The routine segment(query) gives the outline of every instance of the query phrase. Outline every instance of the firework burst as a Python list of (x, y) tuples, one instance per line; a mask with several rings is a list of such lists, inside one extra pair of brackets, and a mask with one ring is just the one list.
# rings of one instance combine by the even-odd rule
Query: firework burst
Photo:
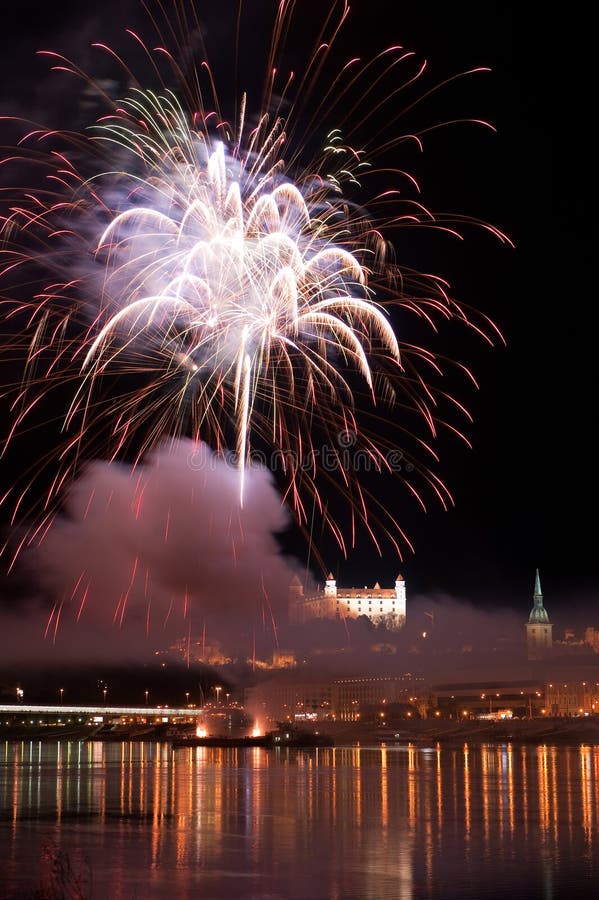
[[(352, 515), (375, 536), (372, 522), (376, 503), (343, 463), (344, 446), (337, 436), (348, 432), (379, 471), (389, 469), (388, 452), (396, 443), (361, 425), (360, 408), (384, 420), (392, 408), (416, 410), (433, 438), (442, 419), (436, 406), (444, 393), (433, 388), (426, 375), (440, 372), (440, 362), (429, 350), (398, 341), (389, 314), (389, 303), (425, 318), (457, 318), (490, 339), (495, 328), (483, 317), (476, 319), (451, 299), (441, 278), (415, 275), (395, 264), (383, 234), (403, 224), (454, 230), (456, 225), (391, 189), (379, 191), (369, 204), (373, 219), (350, 197), (376, 169), (376, 120), (392, 126), (397, 93), (423, 75), (419, 65), (398, 86), (397, 69), (413, 63), (413, 55), (393, 46), (365, 63), (353, 57), (321, 92), (307, 117), (305, 105), (349, 10), (345, 4), (333, 4), (302, 77), (282, 77), (276, 61), (294, 13), (294, 2), (282, 2), (278, 8), (263, 95), (252, 118), (243, 94), (232, 124), (222, 116), (210, 67), (204, 58), (185, 77), (177, 60), (184, 57), (161, 46), (153, 53), (131, 32), (159, 74), (159, 59), (165, 59), (181, 90), (130, 88), (126, 100), (114, 101), (97, 88), (108, 109), (87, 132), (68, 134), (29, 127), (12, 159), (29, 162), (44, 173), (43, 187), (12, 197), (3, 220), (3, 280), (43, 268), (56, 274), (30, 299), (16, 300), (5, 291), (6, 316), (26, 335), (25, 377), (14, 393), (11, 437), (20, 430), (47, 393), (73, 385), (62, 416), (65, 444), (50, 458), (55, 473), (44, 501), (44, 516), (25, 540), (38, 540), (48, 528), (59, 494), (92, 452), (113, 459), (133, 449), (136, 460), (165, 438), (187, 434), (223, 453), (235, 448), (243, 503), (244, 474), (255, 444), (274, 448), (283, 462), (284, 490), (301, 525), (308, 521), (307, 495), (343, 548), (346, 537), (330, 515), (319, 484), (328, 477), (347, 495)], [(298, 122), (310, 133), (319, 119), (343, 109), (349, 128), (329, 130), (317, 158), (304, 162)], [(443, 504), (451, 497), (435, 473), (414, 460), (415, 468)], [(367, 111), (358, 119), (370, 136), (360, 147), (347, 144), (360, 103)], [(338, 464), (323, 471), (314, 448), (327, 440)], [(405, 141), (421, 143), (422, 132), (381, 141), (385, 153)], [(50, 53), (55, 68), (89, 78), (68, 60)], [(393, 514), (378, 504), (394, 542), (399, 529)], [(387, 82), (390, 90), (368, 103), (369, 90)], [(182, 32), (186, 34), (185, 6), (176, 2)], [(394, 169), (395, 177), (416, 186), (408, 174)], [(128, 71), (110, 48), (96, 45)], [(29, 485), (14, 502), (18, 512)], [(407, 482), (407, 487), (420, 498), (421, 490)], [(505, 241), (494, 227), (478, 223)], [(435, 452), (419, 437), (424, 452)], [(203, 73), (209, 90), (200, 88)]]
[(192, 393), (200, 428), (220, 440), (220, 417), (224, 397), (230, 398), (234, 416), (241, 494), (256, 397), (270, 395), (268, 423), (275, 446), (281, 423), (288, 432), (288, 410), (327, 394), (330, 402), (342, 406), (351, 392), (346, 380), (334, 363), (340, 357), (355, 366), (371, 391), (374, 384), (366, 350), (376, 341), (399, 365), (399, 346), (386, 314), (369, 298), (365, 270), (356, 257), (335, 240), (342, 219), (327, 182), (300, 191), (296, 185), (280, 178), (276, 154), (278, 135), (271, 132), (261, 142), (254, 133), (246, 157), (227, 157), (223, 142), (212, 143), (204, 133), (191, 131), (174, 98), (141, 95), (124, 106), (155, 128), (142, 135), (119, 123), (104, 125), (102, 138), (120, 141), (139, 161), (144, 180), (132, 179), (129, 208), (114, 217), (101, 236), (95, 254), (105, 256), (103, 293), (108, 314), (84, 357), (82, 368), (91, 380), (134, 345), (154, 343), (167, 365), (182, 369), (181, 393)]

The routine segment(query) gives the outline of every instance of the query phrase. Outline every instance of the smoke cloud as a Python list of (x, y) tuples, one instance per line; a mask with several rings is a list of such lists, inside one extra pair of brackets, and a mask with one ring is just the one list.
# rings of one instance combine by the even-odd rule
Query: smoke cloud
[[(53, 605), (43, 623), (39, 612), (39, 634), (47, 629), (44, 643), (47, 653), (53, 645), (66, 657), (130, 658), (188, 635), (198, 636), (207, 620), (219, 623), (224, 636), (236, 640), (239, 634), (257, 627), (270, 631), (274, 644), (274, 631), (287, 599), (288, 586), (294, 572), (291, 562), (281, 556), (274, 534), (287, 526), (289, 519), (270, 475), (264, 468), (249, 467), (241, 505), (239, 470), (214, 455), (206, 445), (178, 439), (151, 453), (144, 462), (133, 468), (121, 463), (95, 462), (89, 465), (69, 491), (63, 512), (56, 520), (39, 548), (29, 554), (28, 565), (43, 593), (52, 598)], [(23, 632), (23, 609), (13, 623), (15, 636)], [(34, 634), (27, 646), (40, 648)]]

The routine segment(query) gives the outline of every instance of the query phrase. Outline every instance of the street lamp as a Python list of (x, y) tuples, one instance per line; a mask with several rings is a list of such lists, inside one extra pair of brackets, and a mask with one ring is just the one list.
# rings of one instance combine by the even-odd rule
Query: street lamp
[(62, 706), (63, 700), (64, 688), (60, 688), (59, 690), (60, 698), (60, 703)]
[(216, 697), (216, 704), (218, 707), (220, 700), (220, 692), (222, 691), (222, 687), (220, 686), (215, 686), (214, 691), (215, 689)]
[(190, 692), (188, 691), (185, 692), (186, 702), (186, 706), (190, 705), (189, 704), (189, 700)]
[(103, 696), (104, 706), (106, 706), (107, 688), (104, 688), (103, 691)]
[(146, 688), (145, 693), (145, 702), (146, 706), (148, 706), (148, 702), (149, 692)]

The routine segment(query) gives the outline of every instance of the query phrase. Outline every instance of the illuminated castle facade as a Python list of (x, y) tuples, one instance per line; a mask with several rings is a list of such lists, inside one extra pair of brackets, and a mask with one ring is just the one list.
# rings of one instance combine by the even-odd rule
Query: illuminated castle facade
[(301, 582), (296, 575), (290, 584), (289, 607), (289, 621), (293, 624), (303, 624), (313, 619), (332, 619), (357, 618), (364, 615), (375, 624), (382, 624), (391, 630), (400, 630), (406, 622), (406, 588), (403, 576), (397, 575), (394, 588), (381, 588), (378, 582), (371, 588), (338, 588), (333, 575), (329, 574), (323, 590), (306, 596)]

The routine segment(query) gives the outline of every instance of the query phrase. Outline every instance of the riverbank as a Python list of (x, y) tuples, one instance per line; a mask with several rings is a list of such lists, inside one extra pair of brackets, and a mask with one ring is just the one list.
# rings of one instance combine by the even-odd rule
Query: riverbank
[[(458, 721), (445, 719), (403, 720), (395, 728), (387, 727), (382, 728), (368, 723), (351, 723), (329, 722), (318, 724), (320, 733), (331, 737), (337, 747), (344, 746), (416, 743), (430, 745), (441, 744), (486, 743), (583, 744), (599, 745), (599, 716), (574, 718), (541, 718), (529, 720), (508, 720), (493, 722), (473, 720)], [(119, 742), (144, 741), (173, 743), (183, 737), (182, 733), (174, 734), (164, 726), (130, 725), (111, 728), (96, 726), (25, 725), (0, 727), (0, 741), (100, 741)]]
[(496, 721), (427, 719), (403, 722), (395, 728), (374, 728), (368, 725), (338, 726), (330, 729), (337, 745), (344, 743), (368, 743), (372, 741), (390, 743), (410, 742), (431, 744), (442, 743), (499, 743), (512, 742), (546, 744), (599, 744), (599, 717), (561, 718), (543, 718), (528, 720), (506, 720)]

